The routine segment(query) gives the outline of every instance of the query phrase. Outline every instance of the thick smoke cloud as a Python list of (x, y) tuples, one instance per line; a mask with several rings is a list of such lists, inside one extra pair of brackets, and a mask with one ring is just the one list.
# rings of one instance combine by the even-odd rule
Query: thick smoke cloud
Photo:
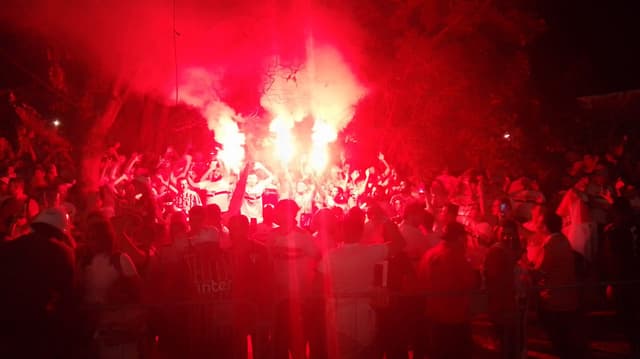
[[(65, 49), (74, 57), (83, 59), (96, 71), (111, 77), (125, 80), (133, 91), (156, 95), (172, 103), (177, 76), (181, 101), (198, 108), (219, 137), (227, 137), (225, 145), (241, 148), (244, 138), (237, 127), (248, 110), (262, 106), (271, 116), (294, 122), (311, 115), (316, 121), (316, 138), (328, 143), (352, 118), (355, 105), (367, 92), (351, 69), (358, 68), (364, 58), (359, 51), (362, 31), (334, 6), (326, 8), (331, 1), (323, 2), (324, 6), (308, 1), (264, 1), (242, 0), (231, 1), (171, 0), (64, 0), (32, 1), (8, 0), (0, 19), (19, 30), (32, 32)], [(227, 154), (231, 161), (242, 155), (239, 150)], [(177, 34), (174, 39), (174, 21)]]
[[(330, 11), (303, 1), (264, 1), (242, 0), (227, 1), (175, 0), (175, 27), (179, 35), (176, 40), (178, 67), (180, 72), (197, 66), (216, 72), (223, 71), (227, 76), (221, 80), (227, 96), (238, 88), (247, 89), (246, 80), (255, 82), (250, 85), (257, 93), (261, 88), (265, 66), (271, 63), (273, 56), (278, 56), (283, 63), (297, 63), (305, 59), (307, 39), (311, 35), (320, 43), (336, 44), (342, 54), (349, 54), (347, 61), (359, 61), (357, 51), (360, 31), (347, 18), (334, 9)], [(165, 93), (175, 85), (174, 42), (174, 0), (8, 0), (3, 3), (0, 20), (16, 28), (43, 36), (57, 46), (65, 47), (74, 56), (84, 58), (98, 71), (104, 71), (114, 76), (122, 76), (130, 82), (134, 89), (139, 91)]]

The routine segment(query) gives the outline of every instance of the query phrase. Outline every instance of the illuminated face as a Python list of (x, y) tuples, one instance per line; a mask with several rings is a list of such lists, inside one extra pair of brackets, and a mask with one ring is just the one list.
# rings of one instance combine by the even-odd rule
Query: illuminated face
[(57, 168), (56, 166), (52, 164), (49, 168), (49, 170), (48, 175), (52, 178), (54, 178), (58, 176)]
[(307, 188), (306, 184), (304, 182), (300, 181), (299, 181), (296, 186), (296, 189), (298, 193), (302, 193), (306, 192)]
[(13, 182), (9, 184), (9, 193), (13, 196), (22, 195), (24, 192), (24, 187), (21, 183)]
[(247, 178), (247, 186), (252, 187), (256, 186), (258, 182), (258, 179), (256, 175), (254, 174), (249, 174)]
[(181, 180), (179, 184), (180, 189), (183, 191), (187, 189), (188, 185), (187, 180)]
[(400, 213), (402, 209), (402, 201), (398, 199), (396, 199), (393, 203), (394, 210), (398, 213)]

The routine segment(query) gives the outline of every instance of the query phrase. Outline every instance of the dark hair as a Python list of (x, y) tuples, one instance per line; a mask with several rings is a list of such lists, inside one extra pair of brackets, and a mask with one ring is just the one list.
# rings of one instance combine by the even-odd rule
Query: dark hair
[(115, 233), (111, 223), (101, 212), (93, 212), (88, 215), (87, 221), (86, 236), (87, 241), (92, 244), (96, 254), (101, 253), (105, 253), (111, 255), (115, 250)]
[(37, 234), (48, 239), (49, 238), (54, 238), (63, 241), (69, 237), (57, 228), (49, 224), (45, 223), (32, 223), (30, 226), (34, 231)]
[[(502, 228), (501, 237), (498, 241), (508, 241), (508, 247), (518, 253), (522, 251), (522, 244), (520, 240), (519, 233), (519, 227), (516, 221), (507, 219), (503, 219), (500, 223), (500, 227)], [(513, 231), (513, 235), (509, 237), (504, 237), (504, 230), (507, 229)]]
[(447, 203), (445, 206), (446, 212), (446, 214), (451, 215), (457, 216), (459, 212), (459, 206), (455, 204), (451, 203)]
[(271, 223), (274, 221), (275, 213), (275, 207), (271, 204), (265, 204), (263, 207), (263, 214), (262, 212), (263, 218), (263, 222)]
[(424, 210), (426, 211), (423, 211), (423, 226), (429, 231), (431, 231), (433, 227), (435, 220), (435, 218), (433, 214), (428, 211)]
[(23, 178), (19, 177), (13, 177), (15, 178), (11, 178), (9, 182), (9, 185), (18, 185), (22, 186), (23, 189), (25, 185), (25, 182)]
[(561, 232), (563, 223), (561, 217), (557, 215), (554, 211), (550, 210), (547, 210), (544, 215), (544, 223), (546, 227), (549, 232), (554, 233)]
[(406, 219), (411, 216), (415, 215), (419, 216), (423, 214), (425, 211), (425, 204), (421, 202), (415, 201), (406, 205), (405, 210), (404, 208), (403, 218)]
[(343, 220), (343, 227), (344, 241), (348, 243), (356, 243), (360, 241), (364, 233), (365, 214), (359, 207), (354, 207), (349, 210), (345, 216)]
[(202, 228), (205, 224), (206, 216), (206, 212), (204, 207), (200, 206), (193, 206), (189, 212), (189, 221), (191, 225), (192, 228)]
[(249, 231), (249, 221), (246, 216), (242, 215), (235, 215), (230, 218), (228, 223), (229, 233), (230, 237), (235, 238), (248, 239)]
[(444, 230), (444, 234), (442, 236), (442, 240), (449, 242), (454, 242), (467, 235), (465, 227), (461, 223), (455, 222), (447, 225)]

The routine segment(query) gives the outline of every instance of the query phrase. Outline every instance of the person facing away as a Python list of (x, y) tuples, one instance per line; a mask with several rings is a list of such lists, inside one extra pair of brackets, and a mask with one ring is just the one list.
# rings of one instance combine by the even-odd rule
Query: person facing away
[(488, 299), (489, 317), (493, 324), (497, 338), (501, 346), (501, 351), (504, 358), (516, 358), (519, 352), (519, 327), (517, 323), (518, 317), (516, 281), (519, 280), (516, 268), (523, 253), (522, 247), (518, 233), (518, 225), (515, 221), (504, 220), (498, 229), (497, 242), (490, 247), (484, 260), (484, 270)]
[[(640, 226), (633, 217), (633, 208), (627, 199), (622, 197), (615, 200), (611, 209), (612, 222), (605, 229), (605, 239), (604, 246), (605, 257), (606, 279), (610, 281), (635, 281), (640, 280)], [(640, 353), (640, 310), (638, 306), (640, 299), (640, 292), (638, 284), (621, 285), (607, 287), (607, 295), (612, 298), (616, 308), (619, 320), (630, 343), (633, 357), (638, 357)]]
[(265, 325), (270, 319), (270, 310), (273, 304), (271, 300), (272, 290), (271, 286), (272, 272), (272, 266), (268, 251), (265, 245), (250, 238), (250, 226), (247, 217), (243, 215), (234, 215), (229, 220), (229, 234), (231, 243), (232, 271), (233, 282), (232, 291), (232, 296), (234, 307), (234, 352), (236, 358), (247, 358), (247, 335), (251, 336), (254, 358), (265, 358), (269, 351), (268, 344), (268, 333)]
[(375, 266), (389, 257), (390, 253), (398, 253), (397, 246), (391, 243), (383, 244), (367, 244), (363, 242), (365, 230), (365, 214), (358, 207), (354, 207), (346, 214), (342, 224), (343, 238), (343, 244), (329, 251), (320, 264), (319, 270), (330, 284), (329, 313), (333, 313), (333, 318), (329, 318), (335, 324), (337, 351), (341, 358), (357, 357), (362, 354), (363, 350), (371, 344), (375, 333), (375, 315), (370, 303), (374, 288)]
[(269, 235), (266, 243), (273, 261), (273, 292), (276, 309), (275, 326), (273, 336), (275, 357), (285, 359), (289, 350), (294, 359), (304, 357), (306, 337), (304, 320), (308, 305), (309, 299), (313, 293), (313, 284), (315, 279), (317, 264), (320, 256), (320, 252), (310, 233), (297, 226), (296, 218), (299, 208), (295, 201), (289, 199), (279, 200), (275, 210), (275, 221), (278, 226)]
[(432, 326), (430, 342), (432, 346), (431, 351), (433, 358), (471, 358), (472, 345), (470, 320), (471, 292), (479, 287), (479, 277), (467, 260), (465, 254), (466, 232), (462, 224), (455, 222), (446, 226), (440, 243), (424, 255), (419, 266), (418, 275), (426, 294), (425, 309), (426, 318)]
[(52, 208), (42, 212), (33, 220), (31, 232), (12, 241), (0, 244), (0, 284), (4, 290), (0, 298), (0, 358), (69, 358), (73, 350), (70, 334), (74, 327), (70, 319), (75, 318), (76, 298), (75, 254), (72, 241), (69, 236), (69, 222), (65, 212)]
[(543, 247), (540, 254), (534, 263), (534, 270), (533, 274), (538, 280), (538, 284), (544, 287), (539, 292), (540, 300), (539, 317), (542, 324), (549, 337), (553, 347), (561, 359), (568, 358), (581, 358), (584, 354), (584, 348), (578, 334), (580, 316), (578, 311), (579, 305), (578, 292), (576, 286), (576, 258), (570, 242), (562, 232), (562, 218), (550, 211), (546, 211), (544, 219), (545, 228), (547, 235), (543, 242)]

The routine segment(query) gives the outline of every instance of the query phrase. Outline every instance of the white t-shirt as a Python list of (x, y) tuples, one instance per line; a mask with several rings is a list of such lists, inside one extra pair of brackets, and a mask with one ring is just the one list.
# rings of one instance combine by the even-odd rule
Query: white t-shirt
[(205, 201), (206, 205), (215, 204), (219, 206), (222, 212), (227, 212), (229, 207), (229, 203), (231, 198), (232, 193), (230, 183), (225, 179), (221, 179), (217, 181), (202, 181), (197, 184), (198, 188), (206, 191), (206, 197)]
[(404, 250), (411, 259), (420, 260), (426, 251), (434, 247), (439, 241), (439, 236), (431, 236), (427, 237), (420, 229), (416, 227), (403, 222), (399, 227), (401, 233), (406, 243)]
[[(110, 290), (120, 275), (117, 269), (112, 265), (110, 256), (106, 254), (99, 254), (94, 256), (90, 263), (85, 269), (84, 275), (85, 293), (85, 302), (89, 304), (105, 304), (107, 300), (107, 296)], [(138, 276), (137, 270), (130, 257), (124, 253), (120, 253), (120, 264), (122, 271), (122, 275), (129, 278)]]
[(264, 185), (260, 184), (252, 187), (247, 186), (243, 198), (241, 209), (241, 214), (245, 215), (249, 219), (256, 218), (257, 222), (262, 222), (262, 208), (263, 204), (262, 200), (262, 196), (264, 192)]
[(319, 271), (326, 274), (331, 279), (333, 290), (335, 295), (354, 294), (361, 294), (370, 291), (373, 287), (375, 264), (384, 261), (388, 256), (388, 246), (384, 244), (374, 244), (370, 245), (357, 243), (355, 244), (345, 244), (338, 248), (329, 251), (320, 264)]

